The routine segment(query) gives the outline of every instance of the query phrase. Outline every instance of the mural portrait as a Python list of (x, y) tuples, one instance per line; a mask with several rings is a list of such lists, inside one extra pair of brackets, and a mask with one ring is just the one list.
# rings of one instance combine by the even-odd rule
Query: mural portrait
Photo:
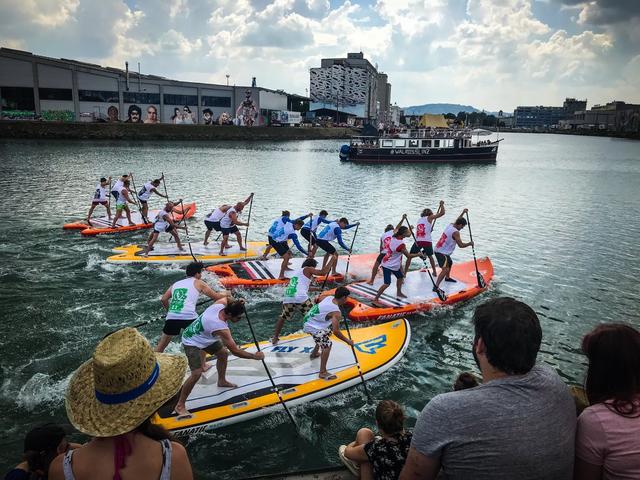
[(203, 119), (203, 124), (208, 125), (212, 125), (214, 124), (213, 119), (213, 113), (211, 109), (207, 108), (206, 107), (203, 111), (203, 116), (202, 121)]
[(140, 107), (136, 105), (130, 105), (128, 109), (128, 117), (125, 123), (143, 123), (142, 118), (142, 112)]
[(110, 122), (119, 122), (119, 112), (118, 108), (112, 105), (107, 110), (107, 121)]
[(236, 116), (240, 119), (242, 125), (250, 127), (254, 124), (257, 114), (257, 108), (255, 103), (251, 97), (251, 90), (246, 90), (245, 95), (245, 99), (239, 106), (236, 112)]
[(154, 105), (149, 105), (147, 108), (147, 114), (144, 123), (148, 123), (152, 124), (159, 123), (157, 107), (153, 106)]

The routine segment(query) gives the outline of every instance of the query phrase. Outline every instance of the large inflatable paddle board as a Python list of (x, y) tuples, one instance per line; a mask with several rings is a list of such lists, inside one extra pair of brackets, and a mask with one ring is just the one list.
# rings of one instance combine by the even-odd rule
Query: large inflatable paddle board
[[(230, 356), (226, 376), (229, 381), (239, 386), (235, 388), (218, 388), (217, 383), (217, 374), (215, 358), (210, 358), (208, 362), (211, 368), (204, 373), (187, 400), (186, 407), (192, 414), (191, 418), (177, 420), (175, 413), (159, 411), (152, 420), (179, 435), (187, 435), (221, 427), (248, 420), (283, 409), (266, 373), (262, 362)], [(351, 347), (334, 337), (327, 369), (338, 377), (333, 380), (318, 379), (320, 358), (310, 360), (310, 353), (314, 346), (314, 340), (308, 334), (298, 333), (282, 337), (275, 347), (268, 341), (260, 342), (260, 348), (264, 353), (267, 366), (287, 405), (291, 407), (325, 397), (361, 383)], [(365, 379), (371, 379), (383, 373), (397, 363), (404, 355), (410, 339), (410, 327), (406, 320), (401, 319), (365, 328), (354, 328), (350, 330), (355, 344), (355, 351)], [(251, 352), (256, 352), (255, 344), (249, 344), (242, 347)]]
[(232, 243), (231, 248), (225, 249), (226, 255), (219, 255), (220, 243), (212, 242), (205, 246), (200, 242), (191, 242), (191, 251), (185, 240), (181, 238), (184, 250), (180, 252), (175, 243), (156, 243), (153, 250), (146, 256), (140, 254), (146, 245), (140, 243), (112, 248), (117, 254), (106, 258), (109, 263), (141, 263), (156, 264), (189, 263), (193, 261), (192, 251), (197, 260), (206, 264), (215, 264), (237, 260), (254, 259), (262, 255), (266, 246), (265, 242), (248, 242), (248, 248), (246, 252), (240, 250), (237, 244)]
[[(130, 225), (125, 215), (118, 220), (116, 229), (111, 227), (112, 221), (106, 216), (91, 218), (91, 226), (85, 220), (64, 224), (62, 229), (69, 230), (80, 230), (81, 234), (85, 236), (93, 236), (103, 234), (112, 234), (128, 232), (151, 228), (160, 210), (156, 209), (148, 211), (149, 224), (144, 222), (140, 213), (136, 211), (131, 213), (132, 220), (135, 225)], [(176, 206), (172, 214), (174, 221), (181, 221), (183, 217), (190, 218), (196, 213), (196, 203), (190, 203), (183, 206)]]
[(355, 321), (388, 320), (399, 318), (429, 310), (438, 305), (449, 305), (470, 299), (486, 290), (493, 277), (493, 267), (489, 258), (478, 259), (478, 269), (485, 281), (486, 285), (483, 289), (478, 286), (474, 262), (470, 261), (452, 265), (451, 277), (458, 281), (454, 283), (443, 281), (440, 286), (447, 296), (446, 302), (442, 302), (432, 290), (433, 285), (429, 277), (429, 273), (424, 269), (408, 272), (402, 290), (407, 298), (396, 297), (396, 285), (394, 279), (378, 301), (383, 307), (375, 306), (372, 302), (378, 289), (384, 283), (381, 274), (376, 278), (373, 285), (369, 285), (365, 282), (358, 282), (347, 285), (351, 293), (346, 306), (350, 310), (348, 314), (349, 318)]
[[(291, 258), (290, 265), (291, 270), (284, 272), (287, 279), (283, 280), (278, 278), (280, 271), (282, 260), (277, 258), (265, 260), (244, 261), (207, 267), (207, 270), (214, 273), (220, 277), (220, 283), (227, 288), (264, 288), (276, 285), (287, 284), (293, 273), (300, 268), (305, 259), (301, 257)], [(378, 254), (372, 254), (352, 255), (349, 261), (348, 276), (350, 280), (361, 280), (369, 277), (372, 266)], [(336, 275), (327, 275), (326, 282), (343, 282), (348, 256), (339, 256)], [(316, 277), (316, 282), (324, 283), (325, 277)], [(322, 265), (322, 257), (318, 255), (318, 270)]]

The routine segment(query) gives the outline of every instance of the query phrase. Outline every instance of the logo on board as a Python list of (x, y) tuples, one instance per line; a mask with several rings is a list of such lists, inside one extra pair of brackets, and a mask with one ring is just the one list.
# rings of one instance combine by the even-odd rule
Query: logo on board
[(387, 343), (387, 335), (383, 334), (376, 337), (354, 344), (354, 347), (359, 351), (366, 354), (374, 354), (382, 348), (386, 347)]

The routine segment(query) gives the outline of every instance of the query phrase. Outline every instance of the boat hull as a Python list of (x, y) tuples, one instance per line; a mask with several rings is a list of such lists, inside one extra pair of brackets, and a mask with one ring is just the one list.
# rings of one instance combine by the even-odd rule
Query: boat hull
[(495, 163), (497, 158), (498, 144), (482, 147), (459, 148), (457, 149), (449, 148), (418, 148), (399, 148), (395, 149), (383, 148), (351, 148), (347, 161), (358, 163), (464, 163), (468, 162), (485, 163)]

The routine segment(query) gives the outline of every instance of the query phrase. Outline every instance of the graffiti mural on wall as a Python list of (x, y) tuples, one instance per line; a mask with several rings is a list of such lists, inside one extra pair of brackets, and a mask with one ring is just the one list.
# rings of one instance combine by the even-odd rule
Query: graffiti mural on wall
[(175, 124), (196, 124), (195, 117), (191, 111), (190, 107), (185, 105), (182, 109), (182, 112), (179, 107), (174, 108), (174, 113), (171, 117), (171, 122)]
[(119, 122), (119, 112), (118, 108), (112, 105), (107, 110), (107, 121), (110, 122)]
[(213, 125), (214, 123), (213, 116), (213, 112), (210, 108), (205, 108), (203, 111), (203, 115), (202, 119), (204, 125)]
[(257, 108), (255, 103), (251, 97), (251, 90), (246, 90), (245, 95), (245, 100), (237, 107), (236, 115), (239, 119), (241, 125), (246, 126), (253, 126), (258, 112)]
[(157, 107), (153, 105), (149, 105), (147, 108), (146, 117), (144, 121), (145, 124), (154, 124), (159, 123), (158, 112), (158, 111)]
[(126, 121), (125, 119), (125, 123), (143, 123), (142, 118), (142, 112), (139, 106), (135, 105), (130, 105), (128, 109), (128, 117)]
[(75, 121), (75, 112), (67, 110), (62, 111), (54, 110), (45, 110), (41, 112), (41, 119), (47, 121), (67, 122), (71, 122)]
[(36, 120), (36, 115), (34, 111), (22, 110), (2, 110), (1, 117), (2, 120)]

